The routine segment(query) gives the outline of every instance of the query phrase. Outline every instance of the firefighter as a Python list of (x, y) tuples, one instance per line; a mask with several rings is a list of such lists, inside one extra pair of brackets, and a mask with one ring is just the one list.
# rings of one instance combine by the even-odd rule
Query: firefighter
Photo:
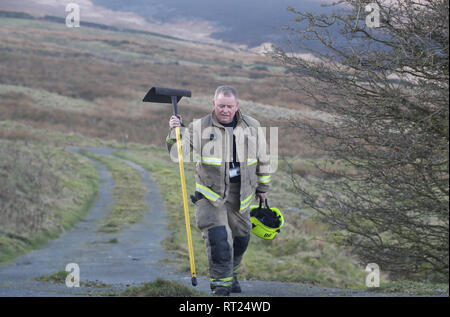
[[(196, 193), (190, 197), (194, 203), (196, 223), (202, 234), (206, 247), (209, 269), (211, 289), (214, 295), (226, 296), (232, 293), (240, 293), (241, 289), (237, 278), (239, 266), (249, 243), (252, 226), (250, 220), (249, 207), (254, 197), (264, 201), (270, 186), (270, 164), (266, 149), (265, 136), (259, 122), (250, 116), (242, 114), (239, 108), (239, 102), (236, 90), (229, 86), (221, 86), (216, 89), (213, 101), (213, 112), (202, 118), (193, 121), (185, 131), (188, 135), (187, 141), (183, 135), (183, 140), (198, 157), (195, 171)], [(181, 115), (170, 117), (169, 123), (170, 131), (166, 140), (169, 152), (176, 141), (174, 127), (183, 126)]]

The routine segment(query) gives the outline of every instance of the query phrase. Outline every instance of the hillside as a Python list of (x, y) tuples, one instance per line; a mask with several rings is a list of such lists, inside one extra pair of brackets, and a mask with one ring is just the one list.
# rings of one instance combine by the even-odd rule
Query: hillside
[[(0, 91), (4, 97), (2, 105), (11, 100), (23, 100), (19, 113), (9, 114), (10, 110), (2, 109), (4, 119), (14, 114), (16, 120), (37, 127), (49, 127), (60, 131), (81, 133), (87, 136), (121, 140), (126, 133), (130, 142), (161, 144), (166, 127), (166, 119), (171, 113), (165, 106), (142, 104), (141, 99), (152, 85), (191, 89), (193, 97), (181, 104), (181, 114), (185, 116), (187, 121), (204, 114), (211, 104), (211, 95), (219, 84), (234, 84), (240, 93), (242, 109), (258, 117), (264, 122), (292, 116), (292, 110), (306, 110), (299, 101), (300, 96), (289, 89), (289, 79), (284, 75), (285, 69), (275, 63), (268, 57), (260, 56), (250, 52), (241, 52), (219, 46), (201, 44), (151, 34), (105, 30), (94, 27), (67, 28), (63, 24), (35, 19), (1, 18), (0, 43), (2, 68), (0, 74)], [(45, 108), (37, 99), (42, 99), (42, 93), (57, 101), (58, 105), (65, 104), (64, 113), (50, 101)], [(72, 111), (82, 106), (86, 111)], [(70, 125), (66, 122), (70, 112)], [(282, 141), (291, 140), (287, 135)], [(282, 146), (280, 150), (292, 148)], [(25, 115), (31, 111), (34, 116)], [(43, 115), (35, 115), (37, 110)], [(286, 114), (285, 108), (290, 108)]]

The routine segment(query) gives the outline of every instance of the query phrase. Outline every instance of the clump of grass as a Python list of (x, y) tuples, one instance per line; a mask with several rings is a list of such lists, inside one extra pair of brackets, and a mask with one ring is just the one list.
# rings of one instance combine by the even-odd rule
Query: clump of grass
[(38, 281), (55, 283), (58, 284), (64, 284), (67, 277), (69, 274), (70, 273), (64, 270), (60, 270), (60, 271), (46, 275), (41, 276), (34, 279), (34, 280)]
[[(65, 284), (67, 277), (70, 273), (64, 270), (60, 270), (60, 271), (46, 275), (41, 276), (34, 279), (33, 280), (37, 281), (54, 283), (57, 284)], [(80, 281), (80, 286), (87, 287), (104, 288), (109, 287), (112, 285), (96, 281)]]
[(143, 284), (139, 286), (133, 287), (119, 293), (118, 296), (143, 297), (191, 297), (208, 296), (204, 293), (196, 290), (181, 283), (182, 282), (174, 281), (165, 280), (160, 278), (155, 281)]

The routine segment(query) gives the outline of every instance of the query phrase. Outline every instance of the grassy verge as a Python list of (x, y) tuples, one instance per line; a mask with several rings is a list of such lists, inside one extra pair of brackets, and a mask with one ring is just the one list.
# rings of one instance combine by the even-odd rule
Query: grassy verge
[(449, 285), (442, 283), (434, 283), (413, 281), (403, 280), (398, 281), (384, 282), (382, 280), (380, 283), (380, 287), (367, 289), (368, 291), (390, 293), (395, 294), (399, 293), (409, 295), (421, 295), (425, 296), (436, 295), (449, 295)]
[(98, 182), (98, 174), (95, 168), (85, 159), (70, 153), (61, 148), (37, 142), (33, 143), (0, 139), (0, 186), (2, 190), (0, 196), (0, 262), (7, 261), (40, 246), (44, 245), (48, 240), (56, 237), (62, 232), (70, 228), (87, 214), (97, 192)]
[(144, 197), (146, 190), (145, 186), (141, 180), (139, 172), (119, 159), (97, 154), (87, 151), (79, 151), (84, 155), (90, 158), (98, 161), (104, 164), (111, 173), (114, 180), (114, 189), (113, 193), (114, 201), (114, 205), (106, 218), (99, 231), (103, 233), (113, 233), (118, 232), (124, 226), (137, 223), (142, 219), (142, 214), (146, 209), (146, 203)]
[[(289, 176), (281, 169), (274, 175), (273, 189), (269, 195), (271, 205), (280, 207), (284, 212), (286, 223), (282, 231), (274, 240), (268, 241), (257, 238), (252, 235), (251, 241), (241, 266), (241, 278), (301, 282), (318, 285), (348, 288), (363, 288), (364, 278), (364, 271), (351, 256), (348, 252), (340, 249), (325, 240), (326, 226), (315, 221), (311, 210), (306, 210), (302, 205), (301, 200), (289, 185)], [(115, 152), (113, 154), (137, 163), (151, 172), (152, 176), (159, 185), (164, 199), (169, 218), (169, 229), (173, 232), (164, 243), (165, 247), (170, 251), (179, 255), (176, 264), (181, 271), (189, 271), (189, 265), (182, 202), (180, 198), (180, 184), (178, 168), (177, 164), (170, 161), (168, 154), (165, 149), (155, 147), (145, 152), (141, 151)], [(196, 228), (193, 205), (189, 201), (196, 266), (199, 275), (208, 275), (206, 254), (201, 232)], [(186, 181), (188, 193), (193, 193), (195, 188), (194, 175), (194, 164), (185, 164)]]
[(207, 296), (207, 294), (196, 290), (181, 283), (182, 282), (163, 280), (165, 279), (157, 279), (156, 281), (148, 283), (135, 287), (130, 288), (117, 294), (118, 296), (143, 297), (190, 297)]

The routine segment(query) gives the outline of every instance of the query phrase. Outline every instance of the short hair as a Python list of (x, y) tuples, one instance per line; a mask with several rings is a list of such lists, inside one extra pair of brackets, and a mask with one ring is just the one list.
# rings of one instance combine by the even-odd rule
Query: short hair
[(235, 99), (238, 100), (238, 96), (237, 92), (233, 87), (225, 85), (217, 87), (216, 91), (215, 92), (214, 99), (215, 101), (220, 94), (221, 94), (224, 96), (234, 96)]

